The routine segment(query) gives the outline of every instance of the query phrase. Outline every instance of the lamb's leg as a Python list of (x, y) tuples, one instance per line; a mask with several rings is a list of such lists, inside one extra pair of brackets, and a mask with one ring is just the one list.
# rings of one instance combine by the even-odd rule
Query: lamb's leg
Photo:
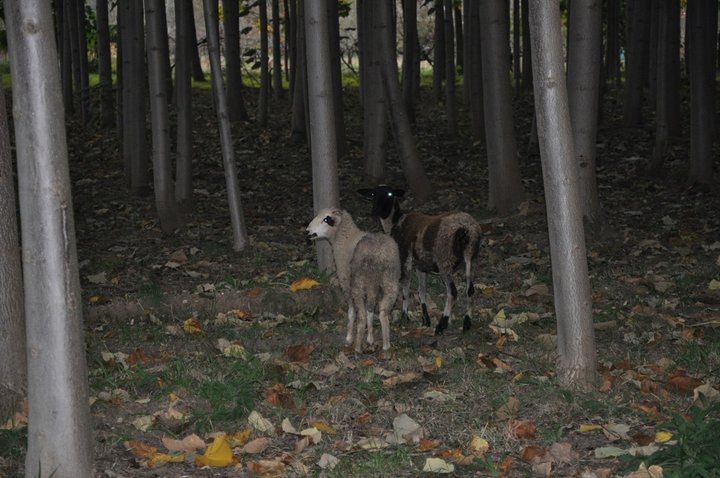
[(367, 310), (366, 312), (367, 330), (367, 342), (371, 347), (374, 343), (373, 322), (373, 313), (371, 310)]
[(389, 350), (391, 346), (390, 341), (390, 335), (389, 316), (397, 296), (397, 284), (392, 284), (386, 286), (383, 292), (382, 298), (379, 305), (379, 316), (380, 320), (383, 344), (382, 349), (385, 351)]
[(362, 353), (363, 336), (365, 332), (365, 328), (367, 320), (367, 312), (364, 301), (359, 301), (356, 303), (357, 315), (358, 313), (357, 325), (357, 329), (355, 339), (355, 353)]
[(346, 338), (346, 344), (348, 345), (352, 344), (353, 340), (354, 331), (355, 315), (355, 310), (351, 302), (348, 307), (348, 314), (347, 312), (348, 320)]
[(463, 332), (468, 331), (471, 327), (472, 299), (471, 299), (474, 293), (474, 286), (472, 278), (472, 263), (470, 258), (466, 257), (465, 259), (466, 269), (466, 312), (463, 323)]
[(430, 315), (429, 317), (427, 306), (427, 274), (418, 270), (419, 295), (420, 299), (423, 318), (422, 318), (424, 326), (429, 327), (431, 324)]
[(410, 281), (406, 274), (406, 276), (402, 281), (402, 295), (403, 299), (402, 304), (402, 317), (404, 322), (407, 323), (409, 319), (408, 310), (409, 305), (410, 285)]
[(449, 325), (449, 321), (452, 310), (457, 294), (457, 290), (451, 276), (447, 276), (443, 275), (442, 278), (446, 286), (446, 302), (442, 317), (438, 323), (435, 330), (436, 335), (443, 333), (445, 329), (447, 329)]

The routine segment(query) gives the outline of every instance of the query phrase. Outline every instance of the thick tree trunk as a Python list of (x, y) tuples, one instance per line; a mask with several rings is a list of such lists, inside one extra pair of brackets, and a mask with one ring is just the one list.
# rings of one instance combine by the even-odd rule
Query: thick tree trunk
[(23, 281), (18, 230), (16, 201), (12, 162), (12, 156), (4, 88), (0, 84), (0, 298), (0, 345), (0, 419), (0, 423), (4, 423), (20, 410), (22, 400), (26, 397), (27, 383), (27, 363), (25, 343), (26, 339), (24, 310)]
[[(596, 356), (592, 313), (591, 290), (588, 272), (577, 176), (578, 172), (573, 147), (571, 125), (563, 64), (559, 4), (557, 0), (530, 3), (530, 21), (536, 106), (550, 241), (555, 305), (558, 333), (558, 355), (557, 378), (562, 387), (589, 389), (593, 387), (596, 379)], [(578, 9), (578, 4), (573, 4), (573, 10)]]
[(694, 0), (688, 3), (688, 27), (691, 52), (690, 59), (690, 90), (691, 134), (689, 182), (706, 186), (713, 185), (713, 164), (714, 158), (712, 150), (715, 124), (715, 89), (716, 65), (715, 61), (717, 29), (717, 2), (710, 0)]
[(233, 147), (229, 117), (220, 61), (218, 26), (218, 0), (203, 0), (203, 4), (208, 44), (208, 52), (211, 68), (212, 88), (217, 114), (226, 183), (228, 194), (229, 209), (233, 236), (233, 250), (242, 251), (248, 244), (248, 236), (245, 223), (241, 200)]
[(445, 11), (449, 13), (445, 17), (445, 46), (445, 92), (446, 100), (445, 104), (446, 108), (447, 132), (450, 137), (457, 136), (457, 116), (456, 93), (455, 53), (453, 17), (452, 13), (454, 9), (452, 0), (445, 0)]
[(244, 87), (242, 78), (241, 55), (239, 21), (239, 5), (238, 0), (223, 0), (223, 7), (224, 11), (223, 22), (225, 37), (225, 64), (227, 80), (227, 95), (230, 118), (233, 121), (247, 121), (249, 117), (244, 103), (243, 92)]
[[(313, 178), (313, 203), (315, 213), (326, 207), (335, 207), (339, 205), (339, 192), (337, 162), (338, 151), (336, 142), (334, 97), (330, 58), (328, 19), (327, 8), (323, 0), (305, 0), (305, 21), (307, 60), (309, 119), (310, 129)], [(334, 265), (331, 246), (326, 241), (317, 241), (318, 267), (322, 270), (329, 271), (334, 270)]]
[(500, 215), (509, 214), (520, 204), (524, 197), (517, 156), (517, 150), (512, 113), (512, 97), (510, 79), (509, 35), (507, 17), (508, 3), (502, 0), (487, 0), (481, 4), (481, 15), (483, 92), (485, 113), (486, 138), (488, 161), (489, 191), (488, 208), (497, 210)]
[(267, 127), (268, 115), (269, 83), (270, 79), (269, 74), (268, 35), (267, 30), (268, 25), (267, 10), (267, 4), (266, 0), (258, 0), (259, 15), (260, 21), (260, 87), (258, 105), (257, 122), (260, 127)]
[(601, 59), (601, 18), (602, 0), (574, 0), (570, 13), (570, 43), (568, 63), (568, 82), (569, 106), (576, 159), (578, 167), (582, 213), (589, 231), (596, 233), (601, 231), (603, 219), (598, 193), (596, 174), (598, 108)]
[(181, 211), (187, 210), (191, 204), (192, 196), (192, 132), (191, 87), (191, 63), (190, 56), (192, 39), (189, 35), (187, 17), (193, 13), (191, 0), (175, 0), (175, 8), (176, 40), (175, 83), (175, 100), (177, 121), (176, 132), (176, 172), (175, 197)]
[(147, 55), (152, 131), (153, 180), (156, 208), (161, 228), (166, 235), (173, 232), (180, 226), (180, 217), (174, 193), (174, 187), (171, 170), (170, 153), (170, 132), (166, 78), (164, 68), (165, 62), (162, 56), (168, 56), (169, 52), (161, 47), (168, 42), (162, 40), (163, 34), (167, 34), (166, 25), (161, 24), (165, 16), (159, 12), (165, 9), (165, 4), (163, 0), (144, 0), (147, 31)]
[(23, 276), (25, 287), (25, 301), (28, 372), (28, 431), (25, 473), (27, 477), (46, 476), (69, 478), (93, 476), (93, 447), (82, 311), (64, 116), (50, 2), (38, 0), (12, 0), (5, 2), (5, 22), (7, 28), (13, 89), (13, 110), (18, 171), (18, 185), (21, 213)]
[(99, 71), (100, 109), (101, 124), (106, 128), (112, 126), (115, 118), (114, 114), (114, 101), (112, 87), (112, 65), (108, 16), (108, 0), (97, 0), (96, 4), (97, 36), (97, 52)]

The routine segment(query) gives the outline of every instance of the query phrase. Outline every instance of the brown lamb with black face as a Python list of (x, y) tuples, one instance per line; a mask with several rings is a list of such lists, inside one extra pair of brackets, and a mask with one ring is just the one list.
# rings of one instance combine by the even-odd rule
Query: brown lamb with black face
[(324, 239), (329, 241), (332, 247), (338, 280), (348, 303), (348, 325), (346, 343), (350, 344), (353, 340), (353, 328), (356, 313), (358, 315), (355, 348), (356, 352), (362, 351), (362, 338), (366, 324), (368, 329), (367, 341), (371, 346), (374, 342), (372, 325), (373, 311), (377, 305), (381, 327), (383, 342), (383, 351), (390, 349), (389, 324), (389, 316), (397, 298), (401, 273), (400, 258), (397, 244), (385, 234), (366, 232), (359, 229), (346, 211), (336, 208), (328, 208), (320, 211), (306, 229), (312, 240)]
[(457, 296), (457, 289), (453, 280), (453, 273), (464, 264), (466, 283), (466, 312), (463, 323), (463, 330), (467, 331), (471, 325), (471, 298), (474, 293), (472, 277), (472, 262), (478, 253), (482, 232), (481, 226), (472, 216), (463, 212), (450, 212), (439, 215), (429, 215), (411, 212), (403, 213), (400, 208), (400, 199), (404, 194), (403, 190), (382, 185), (371, 189), (359, 189), (359, 193), (374, 200), (372, 215), (379, 217), (384, 231), (392, 236), (399, 246), (402, 268), (403, 314), (407, 316), (409, 289), (409, 272), (414, 268), (418, 271), (420, 303), (422, 307), (423, 321), (426, 326), (430, 326), (430, 319), (427, 308), (426, 273), (438, 273), (446, 286), (447, 295), (443, 314), (435, 329), (436, 334), (442, 333), (448, 326), (453, 306)]

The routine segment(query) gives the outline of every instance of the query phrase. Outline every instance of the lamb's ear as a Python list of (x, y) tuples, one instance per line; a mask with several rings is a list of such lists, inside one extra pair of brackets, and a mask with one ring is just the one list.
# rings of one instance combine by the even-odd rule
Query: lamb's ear
[(375, 193), (375, 189), (373, 188), (362, 188), (357, 190), (358, 193), (363, 196), (369, 198), (374, 198)]
[(404, 197), (404, 195), (405, 191), (402, 189), (395, 189), (394, 188), (393, 193), (396, 197)]

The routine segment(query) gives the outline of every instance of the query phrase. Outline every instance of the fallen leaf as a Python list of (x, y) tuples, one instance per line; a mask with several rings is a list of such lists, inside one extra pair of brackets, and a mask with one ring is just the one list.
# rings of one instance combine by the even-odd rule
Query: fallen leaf
[(240, 450), (241, 453), (254, 454), (262, 453), (269, 445), (271, 441), (268, 437), (260, 437), (246, 443)]
[(202, 333), (202, 326), (198, 319), (194, 318), (190, 318), (183, 322), (183, 329), (187, 334), (192, 335), (196, 335)]
[(369, 438), (363, 439), (357, 442), (357, 446), (365, 450), (377, 450), (388, 447), (390, 445), (386, 441), (381, 438), (375, 437), (371, 437)]
[(629, 474), (624, 476), (624, 478), (663, 478), (663, 468), (657, 465), (651, 465), (648, 469), (644, 463), (640, 463), (638, 470)]
[(446, 474), (453, 473), (455, 470), (454, 464), (446, 462), (446, 461), (439, 458), (427, 458), (423, 468), (423, 472), (439, 473)]
[(592, 424), (581, 424), (579, 428), (580, 433), (585, 433), (590, 431), (601, 430), (604, 428), (600, 425)]
[(274, 432), (274, 427), (271, 422), (263, 417), (256, 411), (252, 411), (248, 417), (248, 422), (252, 427), (261, 432)]
[(469, 446), (469, 450), (473, 455), (482, 456), (489, 451), (489, 442), (485, 439), (478, 436), (473, 436)]
[(571, 463), (579, 461), (579, 454), (572, 449), (572, 445), (567, 442), (562, 442), (560, 443), (553, 443), (550, 448), (550, 454), (554, 457), (557, 462), (564, 463)]
[(419, 442), (418, 446), (415, 451), (421, 452), (425, 452), (437, 448), (442, 443), (438, 440), (432, 440), (423, 438)]
[(337, 433), (338, 432), (324, 422), (316, 421), (312, 421), (314, 422), (310, 422), (310, 425), (318, 430), (328, 434), (333, 435)]
[(155, 453), (147, 464), (148, 468), (152, 468), (159, 464), (164, 463), (183, 463), (185, 460), (185, 454), (175, 454)]
[(231, 448), (225, 435), (221, 435), (216, 437), (211, 445), (205, 451), (204, 455), (196, 456), (194, 461), (196, 465), (202, 466), (219, 467), (225, 467), (233, 463), (234, 459)]
[(300, 435), (305, 436), (306, 436), (311, 439), (312, 443), (319, 443), (322, 439), (322, 433), (318, 429), (314, 427), (310, 427), (310, 428), (305, 429), (300, 432)]
[(267, 401), (275, 406), (281, 406), (288, 409), (295, 409), (295, 403), (291, 392), (287, 390), (284, 384), (279, 383), (265, 389), (265, 399)]
[(149, 430), (152, 425), (153, 425), (155, 421), (155, 417), (151, 415), (145, 415), (136, 418), (132, 421), (132, 425), (139, 430), (144, 432)]
[(414, 381), (418, 380), (422, 378), (422, 374), (418, 372), (412, 371), (402, 373), (389, 378), (382, 381), (383, 385), (387, 387), (393, 387), (397, 385)]
[(615, 458), (623, 455), (627, 455), (629, 451), (621, 449), (617, 447), (599, 447), (594, 450), (594, 454), (595, 458)]
[(503, 405), (496, 410), (496, 415), (502, 420), (507, 419), (518, 414), (520, 407), (520, 403), (518, 399), (511, 396)]
[(129, 440), (124, 443), (126, 449), (132, 452), (136, 457), (143, 458), (149, 458), (157, 452), (157, 448), (147, 444), (138, 440)]
[(285, 466), (280, 457), (275, 459), (261, 460), (255, 461), (248, 463), (248, 469), (254, 474), (266, 478), (282, 477), (285, 473)]
[(533, 439), (535, 435), (536, 430), (536, 426), (534, 423), (524, 420), (510, 420), (508, 423), (508, 430), (510, 431), (510, 435), (516, 438), (521, 439)]
[(672, 439), (673, 436), (672, 433), (664, 431), (660, 431), (655, 433), (655, 442), (660, 443), (664, 443)]
[(180, 440), (174, 439), (164, 436), (161, 439), (163, 444), (168, 450), (173, 451), (192, 453), (196, 451), (199, 448), (205, 448), (206, 446), (205, 441), (195, 434), (192, 434)]
[(682, 375), (671, 377), (668, 381), (668, 390), (687, 395), (693, 395), (695, 389), (703, 383), (702, 381), (696, 378), (686, 376)]
[(251, 434), (251, 430), (245, 430), (243, 431), (239, 431), (231, 435), (227, 435), (227, 440), (231, 447), (235, 447), (242, 446), (248, 442)]
[(299, 290), (303, 290), (310, 289), (321, 285), (319, 282), (313, 279), (305, 277), (301, 277), (303, 278), (298, 279), (291, 284), (289, 288), (291, 292), (296, 292)]
[(420, 425), (406, 414), (401, 414), (393, 419), (393, 434), (386, 440), (390, 443), (397, 444), (402, 444), (408, 442), (418, 443), (423, 438), (424, 433)]
[(530, 464), (534, 464), (541, 463), (548, 461), (548, 456), (552, 462), (552, 456), (548, 453), (547, 449), (536, 445), (531, 445), (524, 447), (521, 453), (521, 459), (525, 462)]
[(304, 363), (308, 361), (310, 354), (315, 350), (316, 346), (315, 344), (302, 344), (290, 346), (282, 353), (287, 357), (290, 362), (300, 363)]
[(339, 459), (332, 455), (323, 452), (319, 461), (318, 462), (318, 466), (322, 469), (327, 469), (331, 470), (335, 468), (339, 462)]

